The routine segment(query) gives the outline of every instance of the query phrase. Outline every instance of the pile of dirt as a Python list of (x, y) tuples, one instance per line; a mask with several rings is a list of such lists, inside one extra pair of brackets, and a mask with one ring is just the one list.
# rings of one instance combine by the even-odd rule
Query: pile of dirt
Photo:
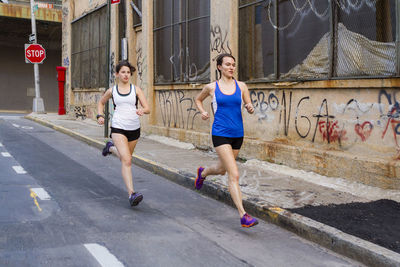
[(333, 227), (346, 233), (371, 242), (394, 251), (400, 254), (400, 203), (391, 200), (383, 199), (377, 201), (362, 203), (355, 202), (346, 204), (322, 206), (307, 206), (295, 209), (289, 209), (290, 211), (304, 216)]

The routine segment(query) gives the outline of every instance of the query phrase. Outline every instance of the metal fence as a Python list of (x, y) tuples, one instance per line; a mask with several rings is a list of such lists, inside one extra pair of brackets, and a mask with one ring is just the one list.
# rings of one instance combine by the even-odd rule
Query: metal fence
[(286, 80), (317, 80), (338, 78), (385, 77), (392, 77), (399, 76), (400, 48), (399, 42), (400, 38), (400, 1), (395, 0), (259, 0), (240, 0), (239, 15), (239, 71), (241, 80), (263, 81)]

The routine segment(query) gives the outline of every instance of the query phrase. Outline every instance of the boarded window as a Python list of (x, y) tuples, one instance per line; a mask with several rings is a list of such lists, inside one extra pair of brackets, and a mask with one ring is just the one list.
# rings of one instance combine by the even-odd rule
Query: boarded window
[(210, 37), (210, 0), (197, 1), (193, 0), (154, 0), (154, 49), (155, 83), (204, 82), (208, 82), (210, 75), (209, 61), (210, 53), (209, 49)]
[(107, 57), (106, 52), (107, 44), (106, 40), (107, 24), (107, 10), (105, 6), (72, 23), (72, 36), (71, 59), (71, 70), (72, 74), (71, 85), (73, 89), (78, 88), (94, 88), (107, 87), (107, 68), (106, 63)]

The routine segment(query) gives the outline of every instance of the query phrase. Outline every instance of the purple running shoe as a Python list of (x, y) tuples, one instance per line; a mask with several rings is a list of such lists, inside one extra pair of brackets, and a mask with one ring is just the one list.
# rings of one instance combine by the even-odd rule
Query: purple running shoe
[(135, 192), (137, 193), (132, 193), (129, 198), (130, 205), (133, 206), (137, 206), (143, 199), (143, 195), (141, 193)]
[(242, 227), (248, 227), (246, 228), (254, 226), (258, 224), (258, 222), (254, 217), (253, 219), (250, 215), (249, 216), (246, 212), (243, 217), (241, 219), (241, 223)]
[(108, 141), (102, 151), (102, 155), (105, 156), (110, 155), (108, 154), (113, 154), (110, 151), (110, 147), (115, 145), (113, 143), (112, 141)]
[(203, 167), (199, 167), (197, 170), (197, 176), (195, 180), (195, 187), (198, 191), (199, 190), (202, 188), (204, 180), (206, 179), (201, 176), (203, 175), (201, 175), (204, 170), (204, 168)]

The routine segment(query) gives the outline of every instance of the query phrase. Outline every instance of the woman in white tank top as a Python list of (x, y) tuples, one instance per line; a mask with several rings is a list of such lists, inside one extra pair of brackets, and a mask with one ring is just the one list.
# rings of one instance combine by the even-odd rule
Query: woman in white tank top
[[(140, 88), (130, 83), (130, 79), (135, 69), (128, 61), (121, 61), (116, 67), (116, 76), (119, 82), (113, 87), (108, 89), (101, 98), (98, 104), (98, 111), (97, 120), (100, 125), (104, 124), (104, 117), (103, 113), (104, 107), (108, 100), (112, 98), (115, 111), (112, 119), (111, 130), (111, 135), (112, 141), (108, 141), (102, 152), (103, 157), (113, 153), (119, 157), (122, 164), (121, 170), (123, 179), (127, 189), (131, 206), (136, 206), (143, 198), (142, 194), (134, 191), (131, 166), (132, 155), (140, 135), (140, 116), (150, 113), (150, 109), (143, 92)], [(140, 103), (141, 108), (138, 108), (138, 103)]]

